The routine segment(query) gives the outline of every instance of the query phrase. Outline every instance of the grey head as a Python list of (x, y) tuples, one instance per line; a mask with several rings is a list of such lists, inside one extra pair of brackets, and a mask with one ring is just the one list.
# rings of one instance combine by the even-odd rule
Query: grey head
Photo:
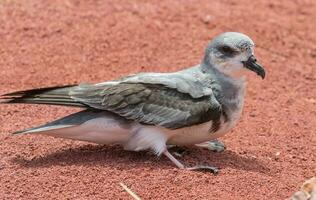
[(265, 71), (263, 67), (258, 63), (254, 55), (254, 42), (246, 35), (241, 33), (235, 32), (226, 32), (215, 37), (209, 44), (206, 49), (204, 57), (202, 61), (202, 65), (204, 69), (211, 68), (216, 69), (224, 74), (233, 76), (234, 73), (239, 72), (244, 70), (242, 69), (248, 69), (256, 73), (263, 78), (265, 77)]

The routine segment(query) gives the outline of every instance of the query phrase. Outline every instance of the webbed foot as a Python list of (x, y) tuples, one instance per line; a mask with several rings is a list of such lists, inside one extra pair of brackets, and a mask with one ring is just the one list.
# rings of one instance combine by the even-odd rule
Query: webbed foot
[(202, 148), (208, 149), (215, 152), (221, 152), (225, 150), (226, 148), (225, 144), (222, 142), (216, 139), (214, 140), (208, 141), (203, 143), (197, 144), (195, 145)]
[(199, 171), (203, 171), (210, 172), (214, 174), (218, 174), (219, 173), (219, 169), (217, 167), (206, 165), (197, 165), (193, 167), (189, 167), (185, 168), (188, 170)]

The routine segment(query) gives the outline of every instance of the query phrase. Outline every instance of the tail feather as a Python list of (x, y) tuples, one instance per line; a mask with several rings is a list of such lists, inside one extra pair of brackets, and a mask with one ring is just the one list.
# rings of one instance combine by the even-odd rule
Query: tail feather
[(75, 87), (77, 86), (75, 85), (70, 85), (66, 86), (50, 87), (45, 88), (35, 89), (20, 91), (15, 92), (2, 95), (0, 98), (0, 103), (17, 103), (38, 104), (61, 105), (68, 106), (85, 107), (85, 105), (81, 103), (74, 100), (69, 94), (70, 90)]

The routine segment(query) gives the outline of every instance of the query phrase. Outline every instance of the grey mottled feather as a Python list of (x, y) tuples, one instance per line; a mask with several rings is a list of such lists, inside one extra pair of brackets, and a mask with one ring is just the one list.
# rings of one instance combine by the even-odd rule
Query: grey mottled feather
[(123, 83), (125, 82), (119, 84), (98, 86), (93, 85), (76, 88), (70, 92), (71, 98), (79, 102), (97, 109), (107, 110), (131, 120), (134, 120), (146, 124), (159, 125), (167, 128), (174, 129), (201, 123), (220, 118), (221, 108), (218, 102), (211, 96), (205, 96), (198, 98), (193, 98), (188, 94), (179, 92), (175, 89), (168, 88), (162, 85), (137, 83)]
[(198, 98), (194, 98), (187, 93), (180, 92), (176, 89), (170, 88), (160, 84), (154, 84), (136, 83), (122, 82), (117, 84), (99, 85), (85, 85), (65, 87), (59, 87), (39, 89), (18, 92), (4, 95), (4, 98), (7, 98), (7, 103), (34, 103), (73, 106), (88, 107), (96, 109), (109, 111), (130, 120), (134, 120), (141, 123), (162, 126), (167, 128), (174, 129), (219, 119), (221, 112), (221, 107), (213, 95), (206, 95)]

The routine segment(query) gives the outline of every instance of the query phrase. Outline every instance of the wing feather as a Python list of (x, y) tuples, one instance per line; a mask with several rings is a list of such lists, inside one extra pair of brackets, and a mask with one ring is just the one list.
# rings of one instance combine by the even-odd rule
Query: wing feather
[(120, 83), (113, 85), (104, 85), (100, 86), (92, 85), (89, 87), (85, 86), (85, 88), (75, 88), (71, 93), (71, 98), (78, 102), (79, 102), (97, 109), (106, 110), (110, 111), (131, 120), (134, 120), (146, 124), (159, 125), (167, 128), (174, 129), (201, 123), (211, 120), (219, 119), (221, 113), (221, 109), (220, 105), (212, 95), (195, 98), (186, 93), (179, 92), (178, 90), (158, 84), (132, 83)]

